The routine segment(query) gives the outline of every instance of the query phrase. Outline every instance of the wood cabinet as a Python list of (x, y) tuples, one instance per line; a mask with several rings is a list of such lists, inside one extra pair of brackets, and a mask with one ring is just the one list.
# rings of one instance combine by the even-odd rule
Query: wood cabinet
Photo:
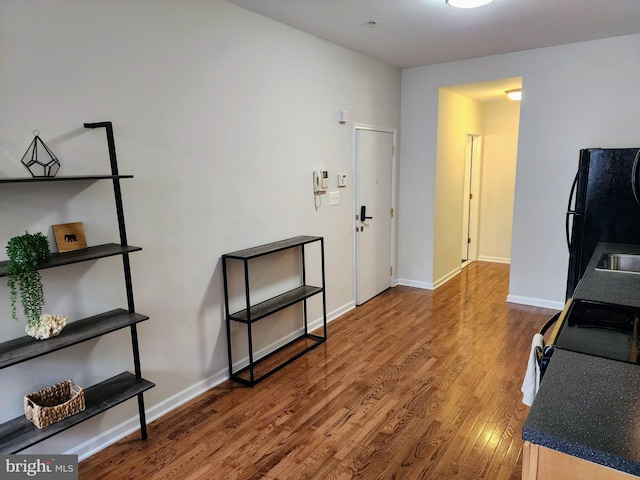
[[(300, 236), (222, 255), (224, 283), (229, 368), (230, 378), (243, 384), (253, 386), (325, 341), (327, 337), (324, 259), (324, 237), (308, 236)], [(256, 304), (252, 303), (250, 277), (251, 271), (250, 264), (252, 260), (269, 255), (273, 255), (291, 249), (299, 249), (301, 272), (299, 286)], [(252, 327), (254, 323), (284, 309), (297, 304), (302, 304), (303, 330), (296, 338), (274, 351), (259, 358), (254, 357)], [(244, 272), (245, 308), (234, 313), (230, 313), (229, 300), (228, 261), (240, 261)], [(247, 330), (248, 364), (234, 372), (231, 335), (231, 328), (233, 321), (246, 325)], [(322, 295), (323, 335), (312, 334), (308, 329), (307, 308), (307, 299), (316, 295)], [(306, 262), (306, 246), (319, 242), (319, 261), (321, 273), (321, 285), (307, 285)], [(261, 372), (255, 371), (258, 365), (266, 366), (265, 371)]]
[[(26, 336), (0, 343), (0, 368), (6, 368), (124, 328), (130, 329), (134, 373), (124, 372), (90, 387), (85, 387), (86, 410), (40, 430), (23, 416), (13, 419), (0, 425), (0, 453), (7, 454), (18, 452), (134, 397), (138, 400), (141, 437), (145, 439), (147, 435), (143, 393), (155, 385), (142, 378), (138, 342), (137, 324), (150, 318), (135, 311), (129, 254), (142, 248), (128, 245), (124, 217), (120, 185), (121, 179), (134, 178), (130, 175), (119, 175), (118, 170), (111, 122), (86, 123), (85, 128), (105, 128), (112, 175), (91, 175), (87, 176), (10, 178), (0, 179), (0, 185), (10, 183), (54, 183), (62, 188), (70, 182), (87, 182), (107, 180), (113, 183), (115, 205), (118, 219), (120, 242), (94, 246), (85, 249), (63, 253), (54, 253), (46, 264), (40, 265), (41, 270), (80, 262), (91, 261), (112, 256), (121, 256), (123, 261), (124, 279), (128, 303), (127, 308), (117, 308), (100, 314), (70, 322), (58, 336), (45, 340), (39, 340)], [(20, 392), (4, 392), (5, 395), (15, 395), (16, 401), (22, 403)], [(0, 262), (0, 277), (4, 277), (7, 262)], [(60, 380), (54, 379), (52, 384)]]
[(557, 480), (570, 479), (593, 480), (629, 480), (639, 478), (633, 475), (606, 467), (592, 462), (525, 441), (523, 447), (523, 459), (522, 480)]

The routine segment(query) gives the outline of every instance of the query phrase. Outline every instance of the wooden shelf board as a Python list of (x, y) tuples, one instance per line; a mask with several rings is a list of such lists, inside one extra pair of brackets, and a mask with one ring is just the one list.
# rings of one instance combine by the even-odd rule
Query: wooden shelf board
[(251, 383), (250, 369), (250, 365), (245, 366), (232, 374), (230, 378), (248, 386), (252, 386), (268, 377), (317, 347), (326, 341), (325, 337), (312, 334), (303, 334), (274, 351), (254, 361), (254, 381)]
[[(60, 253), (52, 253), (49, 261), (39, 266), (39, 269), (44, 269), (103, 258), (118, 255), (122, 255), (142, 250), (142, 247), (129, 246), (113, 243), (94, 246), (83, 249), (70, 252)], [(6, 268), (8, 261), (2, 261), (0, 264), (0, 277), (6, 276)]]
[(223, 258), (227, 258), (245, 260), (265, 255), (279, 251), (317, 241), (321, 241), (323, 237), (313, 236), (298, 236), (292, 238), (259, 246), (230, 253), (223, 255)]
[[(319, 287), (303, 285), (282, 294), (250, 307), (251, 324), (252, 323), (305, 299), (322, 292), (324, 290)], [(247, 323), (249, 322), (246, 309), (228, 316), (232, 320)]]
[(50, 437), (80, 423), (121, 403), (155, 386), (156, 385), (142, 378), (138, 379), (130, 372), (125, 372), (93, 386), (85, 389), (85, 396), (86, 410), (63, 420), (43, 429), (38, 429), (23, 415), (0, 425), (0, 454), (7, 454), (15, 453)]
[(90, 317), (68, 323), (59, 335), (45, 340), (37, 340), (29, 336), (25, 336), (5, 342), (0, 343), (0, 368), (8, 367), (85, 341), (135, 324), (148, 319), (150, 317), (135, 313), (130, 313), (123, 309), (114, 309), (114, 310)]
[(5, 183), (27, 183), (50, 182), (73, 181), (91, 181), (107, 179), (124, 179), (133, 178), (133, 175), (82, 175), (78, 176), (71, 176), (49, 177), (25, 177), (3, 178), (0, 179), (0, 184)]

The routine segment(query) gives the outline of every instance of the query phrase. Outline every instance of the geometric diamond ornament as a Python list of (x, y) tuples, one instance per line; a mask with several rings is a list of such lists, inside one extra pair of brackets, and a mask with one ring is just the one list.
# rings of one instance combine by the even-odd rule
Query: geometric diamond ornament
[[(57, 173), (61, 165), (59, 161), (53, 153), (41, 139), (40, 139), (38, 130), (34, 130), (33, 133), (35, 137), (25, 153), (21, 161), (29, 171), (33, 177), (54, 177)], [(41, 156), (39, 159), (38, 155), (39, 145), (45, 150), (46, 155)]]

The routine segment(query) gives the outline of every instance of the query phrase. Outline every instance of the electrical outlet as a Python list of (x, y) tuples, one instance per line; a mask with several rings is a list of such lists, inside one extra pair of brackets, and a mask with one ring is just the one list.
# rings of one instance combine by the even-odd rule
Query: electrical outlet
[(339, 195), (340, 197), (339, 191), (332, 191), (334, 192), (329, 192), (329, 205), (337, 205), (341, 202), (340, 201)]

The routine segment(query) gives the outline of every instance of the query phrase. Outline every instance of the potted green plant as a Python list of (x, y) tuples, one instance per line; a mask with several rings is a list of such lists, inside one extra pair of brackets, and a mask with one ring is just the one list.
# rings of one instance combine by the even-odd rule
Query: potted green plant
[(9, 240), (6, 249), (9, 259), (5, 271), (8, 278), (8, 286), (10, 290), (10, 294), (12, 313), (12, 318), (18, 320), (16, 305), (19, 291), (22, 310), (27, 320), (27, 327), (33, 326), (38, 327), (45, 301), (44, 291), (38, 266), (50, 258), (49, 242), (46, 236), (39, 232), (34, 234), (26, 233), (23, 235), (14, 237)]

